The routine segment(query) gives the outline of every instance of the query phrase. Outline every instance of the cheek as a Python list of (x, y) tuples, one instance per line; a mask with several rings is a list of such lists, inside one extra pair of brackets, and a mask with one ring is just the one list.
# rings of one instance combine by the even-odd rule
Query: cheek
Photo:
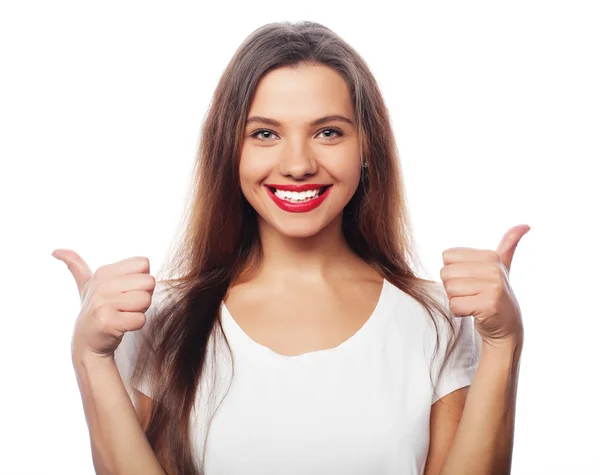
[(353, 167), (347, 168), (339, 175), (340, 181), (343, 185), (344, 192), (342, 198), (344, 202), (348, 202), (356, 192), (360, 183), (361, 171), (360, 162), (357, 162)]
[(346, 166), (335, 170), (331, 170), (331, 174), (336, 177), (338, 182), (342, 184), (352, 192), (358, 187), (360, 181), (361, 171), (360, 162), (358, 161), (350, 166)]
[(253, 193), (255, 193), (257, 185), (268, 176), (269, 170), (263, 160), (256, 160), (251, 154), (245, 153), (241, 154), (239, 168), (239, 177), (241, 190), (246, 197), (250, 201)]

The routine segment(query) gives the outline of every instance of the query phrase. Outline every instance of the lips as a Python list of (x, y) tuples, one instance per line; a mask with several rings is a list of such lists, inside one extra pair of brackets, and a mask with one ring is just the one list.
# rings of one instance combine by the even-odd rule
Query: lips
[(267, 187), (276, 189), (284, 191), (290, 191), (299, 192), (311, 190), (316, 189), (321, 189), (328, 186), (332, 186), (329, 184), (312, 184), (309, 183), (300, 185), (288, 184), (266, 184)]
[[(313, 210), (322, 204), (329, 194), (333, 185), (315, 184), (291, 185), (269, 185), (271, 184), (265, 186), (267, 192), (270, 197), (280, 209), (289, 212), (308, 212)], [(313, 197), (304, 201), (292, 202), (275, 195), (276, 191), (284, 191), (300, 193), (302, 191), (318, 190), (318, 193)]]

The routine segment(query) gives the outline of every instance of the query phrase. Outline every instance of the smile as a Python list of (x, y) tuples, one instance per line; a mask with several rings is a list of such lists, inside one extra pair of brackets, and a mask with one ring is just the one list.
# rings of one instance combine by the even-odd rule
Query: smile
[(265, 185), (269, 195), (278, 206), (285, 211), (292, 212), (308, 212), (318, 207), (326, 198), (329, 194), (332, 185), (323, 185), (306, 184), (302, 185)]

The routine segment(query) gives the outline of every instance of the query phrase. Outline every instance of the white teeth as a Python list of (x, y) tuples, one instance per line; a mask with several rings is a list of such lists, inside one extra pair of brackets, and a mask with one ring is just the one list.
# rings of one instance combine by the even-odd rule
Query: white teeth
[(278, 198), (293, 202), (297, 202), (306, 201), (313, 199), (318, 195), (319, 189), (309, 190), (301, 192), (297, 192), (278, 190), (276, 189), (274, 193)]

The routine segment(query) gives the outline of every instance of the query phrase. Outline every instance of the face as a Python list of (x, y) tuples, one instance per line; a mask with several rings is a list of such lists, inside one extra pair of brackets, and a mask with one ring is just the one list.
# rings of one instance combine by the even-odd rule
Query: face
[(310, 237), (332, 226), (338, 226), (341, 232), (342, 211), (357, 189), (360, 178), (361, 162), (358, 132), (349, 91), (341, 75), (327, 66), (303, 64), (297, 67), (283, 67), (269, 72), (261, 78), (247, 117), (239, 171), (241, 190), (250, 204), (258, 213), (260, 227), (267, 226), (288, 237)]

